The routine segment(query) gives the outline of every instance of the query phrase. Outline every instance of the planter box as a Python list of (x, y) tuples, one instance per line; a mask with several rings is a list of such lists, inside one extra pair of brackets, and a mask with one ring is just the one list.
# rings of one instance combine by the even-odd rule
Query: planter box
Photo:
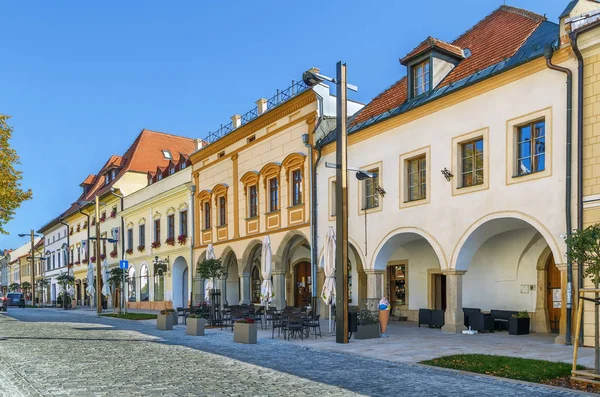
[(380, 324), (372, 324), (370, 325), (358, 325), (357, 331), (354, 335), (354, 339), (363, 339), (380, 338)]
[(179, 315), (178, 317), (178, 312), (173, 312), (172, 314), (171, 312), (172, 320), (172, 324), (174, 325), (178, 325), (178, 321)]
[(520, 335), (529, 334), (530, 324), (530, 318), (514, 318), (510, 317), (508, 323), (509, 327), (509, 335)]
[(201, 318), (189, 318), (187, 319), (186, 328), (186, 334), (189, 335), (200, 336), (204, 336), (204, 329), (206, 324), (206, 320)]
[(172, 330), (173, 325), (172, 320), (172, 315), (168, 314), (158, 314), (157, 317), (157, 329), (162, 330)]
[(257, 324), (235, 323), (234, 326), (234, 342), (240, 343), (251, 344), (257, 344)]

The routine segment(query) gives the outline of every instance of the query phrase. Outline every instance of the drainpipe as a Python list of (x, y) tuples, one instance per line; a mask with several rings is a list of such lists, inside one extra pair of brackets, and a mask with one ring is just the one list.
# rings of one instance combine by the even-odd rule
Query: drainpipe
[[(310, 186), (311, 192), (310, 196), (311, 216), (310, 215), (311, 223), (311, 242), (310, 247), (311, 251), (312, 275), (312, 298), (313, 318), (316, 314), (317, 308), (317, 280), (318, 268), (317, 264), (318, 260), (318, 253), (317, 246), (318, 242), (317, 227), (317, 195), (316, 172), (318, 163), (321, 157), (321, 149), (319, 149), (316, 161), (314, 161), (314, 146), (309, 143), (309, 134), (303, 134), (302, 137), (303, 142), (308, 149), (309, 155), (309, 172), (311, 177), (310, 182)], [(313, 136), (319, 127), (322, 120), (320, 116), (312, 132)]]
[[(572, 233), (571, 193), (572, 189), (572, 173), (571, 169), (572, 157), (572, 73), (570, 69), (552, 64), (551, 60), (554, 50), (551, 44), (547, 44), (544, 49), (544, 55), (548, 68), (566, 74), (567, 93), (566, 96), (566, 156), (566, 186), (565, 209), (567, 236), (570, 237)], [(570, 258), (570, 251), (567, 245), (567, 276), (566, 309), (567, 313), (566, 324), (566, 345), (571, 345), (572, 307), (572, 279), (573, 275), (572, 268), (572, 261)], [(578, 150), (581, 145), (581, 141), (579, 138), (578, 145)], [(578, 184), (578, 193), (582, 185)], [(581, 172), (579, 172), (577, 177), (581, 178)], [(578, 163), (581, 164), (581, 157)]]
[[(67, 241), (67, 273), (69, 273), (70, 267), (70, 260), (72, 260), (72, 258), (70, 258), (70, 234), (69, 225), (63, 221), (62, 215), (59, 219), (59, 222), (64, 225), (67, 229), (66, 233)], [(63, 306), (64, 310), (67, 310), (67, 306), (63, 301)], [(34, 255), (32, 252), (32, 266), (34, 266), (34, 261), (33, 259)], [(35, 297), (33, 297), (34, 301), (35, 304)], [(32, 281), (35, 282), (35, 280)]]
[(191, 197), (190, 211), (191, 223), (191, 233), (190, 256), (190, 262), (189, 271), (191, 275), (191, 282), (189, 287), (190, 293), (190, 307), (194, 304), (193, 300), (194, 296), (193, 294), (195, 269), (194, 258), (193, 251), (194, 253), (195, 233), (195, 215), (194, 211), (195, 201), (195, 196), (196, 186), (192, 184), (193, 185), (189, 186)]

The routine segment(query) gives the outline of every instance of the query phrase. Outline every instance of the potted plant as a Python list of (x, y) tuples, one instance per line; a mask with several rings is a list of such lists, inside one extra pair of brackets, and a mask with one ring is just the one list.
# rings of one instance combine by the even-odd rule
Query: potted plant
[(103, 212), (101, 218), (100, 217), (100, 222), (102, 223), (106, 221), (106, 214), (107, 213)]
[(100, 260), (104, 260), (106, 257), (106, 256), (104, 253), (100, 255)]
[(379, 338), (380, 334), (380, 325), (378, 319), (371, 311), (367, 309), (363, 309), (358, 312), (357, 317), (358, 324), (357, 328), (357, 332), (355, 334), (355, 339), (362, 339)]
[(85, 229), (87, 228), (88, 224), (88, 222), (86, 221), (84, 221), (82, 228)]
[(206, 320), (199, 315), (193, 314), (187, 317), (186, 324), (186, 334), (190, 335), (199, 336), (204, 336), (204, 329), (206, 324)]
[(118, 255), (117, 250), (114, 250), (111, 252), (110, 253), (111, 258), (116, 258)]
[(69, 288), (73, 285), (75, 280), (74, 276), (67, 272), (61, 272), (56, 278), (58, 285), (62, 288), (63, 294), (63, 306), (65, 310), (71, 308), (71, 297), (69, 293)]
[(171, 237), (166, 239), (166, 244), (172, 246), (176, 245), (175, 244), (175, 240), (174, 237)]
[(160, 311), (160, 312), (157, 316), (157, 329), (162, 330), (172, 330), (173, 324), (174, 326), (173, 319), (173, 312), (176, 312), (172, 309), (165, 309)]
[(80, 232), (81, 228), (81, 226), (82, 225), (78, 224), (76, 230), (78, 232)]
[(126, 252), (128, 255), (132, 255), (133, 254), (133, 250), (134, 249), (130, 248), (126, 250)]
[(182, 234), (178, 236), (178, 243), (181, 245), (185, 245), (187, 242), (187, 236), (186, 234)]
[(96, 262), (96, 256), (91, 256), (90, 259), (91, 262), (94, 263)]
[(159, 248), (161, 245), (160, 241), (153, 241), (151, 245), (153, 249)]
[(117, 213), (116, 209), (112, 211), (111, 210), (110, 216), (111, 218), (115, 218), (116, 217), (116, 213)]
[(512, 315), (509, 319), (509, 335), (518, 335), (529, 334), (530, 324), (530, 319), (528, 311), (523, 311)]
[(257, 344), (257, 326), (252, 318), (238, 319), (234, 324), (234, 342), (238, 343), (251, 344)]
[(145, 246), (143, 245), (139, 245), (137, 248), (139, 252), (143, 252), (145, 250)]
[(91, 224), (91, 226), (95, 226), (96, 222), (96, 220), (94, 217)]

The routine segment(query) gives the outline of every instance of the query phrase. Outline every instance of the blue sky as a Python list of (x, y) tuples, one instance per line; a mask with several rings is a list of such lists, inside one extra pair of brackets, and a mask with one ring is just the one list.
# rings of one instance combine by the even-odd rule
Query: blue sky
[[(350, 97), (365, 103), (406, 73), (398, 60), (429, 35), (449, 42), (502, 4), (504, 0), (432, 0), (426, 8), (422, 2), (338, 0), (334, 1), (159, 1), (2, 1), (0, 32), (2, 43), (0, 113), (12, 115), (10, 122), (15, 131), (11, 143), (21, 157), (24, 187), (33, 189), (34, 198), (23, 204), (7, 227), (10, 236), (0, 235), (0, 249), (15, 248), (25, 241), (16, 234), (38, 228), (67, 208), (81, 194), (79, 185), (88, 174), (96, 172), (112, 154), (123, 154), (143, 127), (199, 139), (228, 121), (231, 115), (248, 111), (259, 97), (271, 97), (278, 88), (285, 88), (311, 66), (320, 67), (323, 73), (333, 75), (338, 59), (348, 64), (348, 80), (361, 89)], [(507, 4), (547, 15), (548, 19), (555, 22), (569, 0), (510, 0)]]

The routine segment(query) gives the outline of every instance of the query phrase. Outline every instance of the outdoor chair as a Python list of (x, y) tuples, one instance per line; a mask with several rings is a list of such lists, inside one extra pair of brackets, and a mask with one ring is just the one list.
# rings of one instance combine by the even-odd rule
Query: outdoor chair
[(274, 314), (278, 314), (277, 311), (277, 309), (273, 307), (266, 310), (265, 319), (266, 326), (268, 329), (269, 323), (271, 320), (272, 322), (272, 317)]
[(304, 334), (304, 326), (302, 318), (299, 316), (292, 316), (289, 320), (287, 324), (286, 329), (288, 333), (288, 341), (292, 337), (300, 336), (301, 340), (303, 340)]
[(310, 316), (305, 320), (304, 325), (304, 326), (307, 330), (307, 337), (308, 337), (310, 333), (310, 329), (312, 329), (315, 336), (315, 339), (317, 339), (317, 329), (318, 331), (318, 336), (321, 337), (320, 320), (320, 315), (317, 315), (313, 321), (312, 316)]
[(494, 333), (495, 323), (494, 317), (488, 314), (480, 313), (471, 313), (469, 316), (469, 324), (472, 329), (482, 333), (486, 331)]
[(271, 318), (272, 324), (272, 340), (274, 337), (274, 333), (276, 328), (278, 331), (278, 338), (281, 334), (281, 330), (284, 330), (284, 340), (285, 338), (285, 324), (284, 320), (281, 316), (277, 314), (273, 314)]
[(509, 320), (513, 314), (517, 314), (517, 311), (499, 310), (491, 310), (490, 314), (494, 319), (495, 329), (500, 331), (504, 330), (508, 331), (509, 327)]
[(251, 317), (256, 321), (260, 321), (261, 327), (261, 329), (264, 329), (263, 320), (264, 310), (264, 306), (260, 306), (252, 315)]

